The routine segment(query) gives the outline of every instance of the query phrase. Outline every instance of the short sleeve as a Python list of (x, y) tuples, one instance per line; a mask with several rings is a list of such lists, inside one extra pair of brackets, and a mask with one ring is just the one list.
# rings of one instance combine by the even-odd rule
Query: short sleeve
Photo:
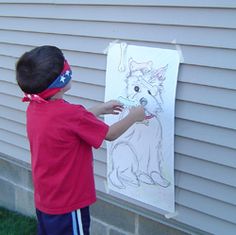
[[(94, 114), (86, 110), (83, 106), (79, 106), (75, 113), (76, 122), (74, 122), (74, 130), (78, 136), (91, 146), (95, 148), (99, 148), (102, 143), (105, 139), (107, 133), (109, 129), (109, 126), (102, 121), (97, 118)], [(77, 115), (78, 118), (76, 118)]]

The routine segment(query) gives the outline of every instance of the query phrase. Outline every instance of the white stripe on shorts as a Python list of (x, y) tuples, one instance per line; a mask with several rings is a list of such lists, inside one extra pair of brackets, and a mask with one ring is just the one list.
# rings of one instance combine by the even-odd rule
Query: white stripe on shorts
[(81, 215), (81, 211), (79, 210), (75, 211), (77, 212), (77, 216), (79, 228), (80, 235), (84, 235), (82, 221)]
[(75, 212), (73, 210), (72, 215), (72, 219), (73, 231), (73, 235), (78, 235), (77, 230), (77, 225)]

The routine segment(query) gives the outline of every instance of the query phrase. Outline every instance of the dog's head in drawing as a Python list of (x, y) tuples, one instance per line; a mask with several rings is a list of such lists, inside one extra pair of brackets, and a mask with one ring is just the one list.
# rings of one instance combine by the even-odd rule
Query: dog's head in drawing
[(130, 58), (129, 61), (129, 72), (126, 77), (126, 97), (130, 100), (134, 101), (144, 106), (146, 114), (146, 119), (149, 119), (153, 117), (157, 117), (160, 112), (162, 112), (162, 108), (163, 102), (162, 97), (163, 83), (165, 79), (165, 75), (168, 65), (157, 69), (153, 69), (153, 62), (151, 61), (139, 63)]

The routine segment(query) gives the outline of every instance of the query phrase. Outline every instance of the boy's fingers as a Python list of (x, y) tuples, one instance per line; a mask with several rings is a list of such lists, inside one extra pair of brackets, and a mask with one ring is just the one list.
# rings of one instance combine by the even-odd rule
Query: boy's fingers
[(113, 106), (113, 109), (120, 110), (124, 109), (123, 108), (123, 106), (119, 104), (117, 106), (117, 104)]
[(123, 109), (123, 106), (115, 106), (114, 109), (121, 110)]

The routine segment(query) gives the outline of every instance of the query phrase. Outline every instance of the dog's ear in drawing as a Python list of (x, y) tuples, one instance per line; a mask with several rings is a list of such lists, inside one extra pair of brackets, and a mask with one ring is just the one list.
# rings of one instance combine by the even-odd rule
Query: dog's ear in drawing
[(157, 90), (155, 94), (159, 94), (160, 99), (162, 102), (163, 103), (162, 95), (161, 95), (164, 88), (163, 83), (165, 81), (166, 77), (166, 73), (168, 68), (168, 64), (155, 70), (153, 70), (151, 71), (151, 75), (148, 80), (149, 83), (151, 84), (155, 84), (155, 86)]
[(149, 80), (150, 83), (156, 83), (157, 81), (162, 82), (166, 79), (166, 72), (168, 68), (168, 64), (164, 66), (159, 68), (160, 69), (153, 70)]

